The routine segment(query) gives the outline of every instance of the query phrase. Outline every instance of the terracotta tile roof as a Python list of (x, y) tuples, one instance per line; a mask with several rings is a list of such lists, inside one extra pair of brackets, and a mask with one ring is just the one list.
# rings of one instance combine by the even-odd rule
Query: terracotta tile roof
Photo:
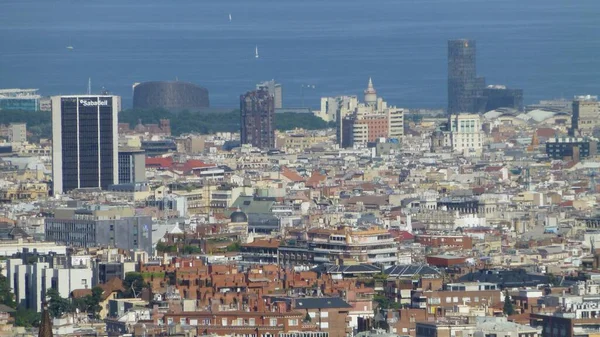
[(216, 166), (213, 164), (208, 164), (200, 160), (189, 160), (182, 165), (177, 166), (185, 172), (189, 172), (194, 170), (194, 169), (210, 167)]
[(282, 169), (281, 174), (285, 177), (293, 182), (301, 182), (305, 181), (303, 177), (302, 177), (294, 170), (292, 170), (284, 166)]
[(551, 138), (555, 137), (557, 131), (551, 128), (540, 128), (536, 130), (536, 135), (539, 137)]
[[(122, 280), (118, 278), (112, 278), (107, 282), (98, 286), (103, 290), (102, 300), (105, 300), (114, 292), (124, 291), (123, 284)], [(73, 298), (79, 298), (87, 296), (92, 294), (92, 289), (77, 289), (73, 290), (71, 294)]]
[(145, 163), (147, 168), (160, 168), (164, 169), (168, 168), (172, 168), (173, 164), (173, 158), (171, 157), (147, 157)]
[(319, 183), (320, 183), (326, 180), (327, 176), (320, 173), (321, 172), (315, 171), (314, 171), (309, 179), (307, 180), (306, 185), (314, 188), (315, 187), (319, 185)]

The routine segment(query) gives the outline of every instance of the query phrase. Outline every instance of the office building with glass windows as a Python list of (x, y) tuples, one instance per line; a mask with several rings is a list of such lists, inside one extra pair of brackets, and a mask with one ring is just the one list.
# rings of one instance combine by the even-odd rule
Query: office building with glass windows
[(40, 110), (40, 102), (41, 96), (37, 93), (39, 89), (0, 89), (0, 110), (9, 110), (32, 111), (36, 111)]
[(106, 189), (110, 185), (118, 183), (118, 110), (120, 106), (120, 96), (98, 95), (75, 96), (52, 96), (53, 165), (52, 163), (53, 189), (54, 194), (61, 194), (78, 188), (97, 188)]
[(480, 110), (479, 102), (482, 95), (482, 91), (485, 87), (485, 79), (482, 77), (477, 77), (476, 68), (476, 45), (474, 40), (461, 39), (459, 40), (450, 40), (448, 43), (448, 114), (467, 113), (474, 113)]

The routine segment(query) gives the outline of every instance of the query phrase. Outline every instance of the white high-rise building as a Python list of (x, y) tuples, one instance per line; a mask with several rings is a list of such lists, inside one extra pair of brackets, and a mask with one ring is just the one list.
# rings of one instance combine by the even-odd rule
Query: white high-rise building
[(460, 152), (465, 154), (470, 153), (480, 153), (483, 147), (485, 140), (485, 134), (482, 130), (481, 116), (477, 114), (458, 114), (458, 115), (449, 115), (450, 139), (450, 145), (454, 152)]
[(15, 295), (16, 302), (20, 305), (38, 312), (42, 310), (42, 304), (46, 299), (45, 295), (49, 289), (56, 289), (62, 298), (69, 298), (73, 290), (80, 289), (92, 289), (93, 271), (90, 265), (80, 265), (69, 268), (62, 266), (52, 266), (46, 262), (37, 262), (33, 264), (23, 264), (22, 259), (8, 259), (7, 264), (6, 276)]
[(357, 96), (339, 96), (335, 97), (321, 97), (321, 107), (319, 111), (315, 111), (315, 115), (321, 118), (327, 122), (336, 122), (342, 119), (348, 115), (354, 112), (359, 103)]
[(83, 96), (52, 96), (52, 130), (53, 162), (52, 166), (53, 186), (53, 193), (59, 194), (80, 188), (99, 188), (106, 189), (109, 185), (118, 183), (118, 113), (120, 105), (120, 96), (87, 95)]

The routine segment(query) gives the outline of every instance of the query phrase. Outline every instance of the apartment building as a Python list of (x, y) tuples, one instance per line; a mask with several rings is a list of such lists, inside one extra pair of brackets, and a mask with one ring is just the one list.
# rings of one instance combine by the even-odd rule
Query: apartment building
[(358, 230), (347, 227), (343, 227), (336, 229), (323, 229), (315, 228), (307, 230), (290, 230), (287, 241), (283, 243), (279, 250), (281, 264), (304, 264), (317, 263), (346, 264), (369, 263), (387, 266), (396, 264), (398, 260), (398, 248), (392, 236), (387, 230), (375, 228), (364, 230)]

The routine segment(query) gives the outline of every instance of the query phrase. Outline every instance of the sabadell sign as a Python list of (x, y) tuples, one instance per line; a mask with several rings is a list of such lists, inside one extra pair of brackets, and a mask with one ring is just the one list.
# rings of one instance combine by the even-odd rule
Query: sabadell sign
[(79, 102), (80, 105), (85, 107), (96, 106), (108, 106), (109, 104), (107, 99), (100, 100), (96, 100), (80, 99)]

